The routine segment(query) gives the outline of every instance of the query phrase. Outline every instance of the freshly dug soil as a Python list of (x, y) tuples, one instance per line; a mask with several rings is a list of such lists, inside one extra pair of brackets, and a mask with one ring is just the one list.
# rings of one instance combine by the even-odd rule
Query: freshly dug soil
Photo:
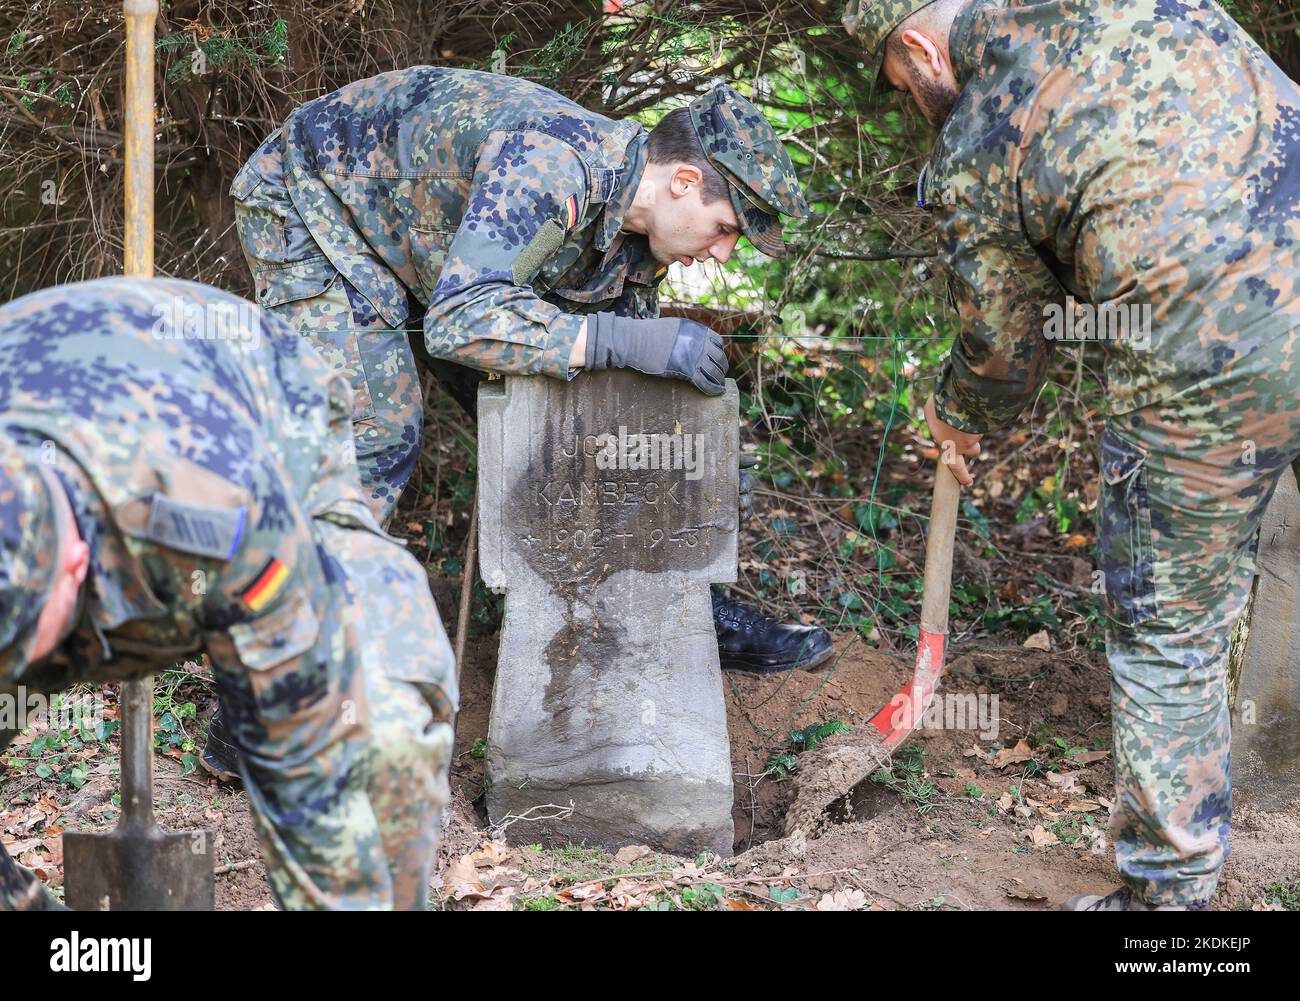
[(865, 725), (843, 734), (833, 735), (802, 757), (793, 784), (793, 801), (786, 812), (785, 829), (787, 836), (801, 834), (806, 837), (817, 837), (833, 821), (827, 811), (837, 801), (851, 797), (861, 784), (879, 770), (890, 767), (891, 756), (880, 740), (873, 726)]
[[(876, 712), (896, 693), (912, 672), (912, 664), (869, 648), (854, 633), (838, 639), (836, 654), (821, 670), (768, 677), (743, 674), (723, 675), (737, 799), (733, 811), (738, 851), (765, 840), (785, 836), (787, 811), (791, 816), (790, 831), (802, 826), (805, 836), (812, 837), (823, 827), (823, 811), (834, 800), (846, 794), (851, 786), (842, 788), (851, 774), (859, 778), (874, 771), (878, 748), (856, 736)], [(764, 771), (772, 751), (786, 749), (792, 731), (837, 720), (853, 729), (854, 733), (836, 735), (800, 757), (794, 780), (781, 781)], [(806, 790), (803, 803), (792, 810), (800, 785)]]
[[(1119, 884), (1106, 827), (1106, 806), (1113, 794), (1108, 670), (1101, 654), (955, 648), (939, 694), (985, 696), (991, 713), (980, 728), (921, 729), (893, 758), (894, 775), (908, 762), (923, 792), (911, 798), (892, 786), (869, 780), (844, 793), (822, 768), (838, 747), (853, 746), (843, 733), (794, 758), (793, 774), (783, 779), (766, 767), (773, 750), (791, 753), (790, 732), (833, 720), (859, 728), (897, 691), (913, 669), (910, 659), (869, 648), (854, 635), (837, 638), (837, 656), (822, 671), (774, 677), (730, 675), (723, 679), (734, 764), (736, 856), (725, 864), (725, 872), (797, 888), (802, 899), (816, 903), (817, 895), (853, 889), (884, 909), (1052, 909), (1075, 893), (1106, 892)], [(181, 775), (179, 762), (157, 759), (159, 822), (172, 831), (205, 826), (214, 831), (217, 909), (255, 909), (272, 907), (244, 793), (198, 774)], [(481, 847), (485, 838), (482, 761), (471, 754), (477, 738), (486, 738), (497, 643), (494, 635), (473, 636), (462, 675), (462, 699), (452, 771), (453, 801), (440, 852), (439, 880), (451, 862)], [(1300, 880), (1300, 802), (1279, 813), (1263, 811), (1237, 797), (1232, 849), (1213, 908), (1253, 908)], [(0, 800), (12, 814), (41, 800), (58, 804), (57, 822), (71, 830), (102, 830), (115, 823), (116, 755), (99, 757), (87, 785), (77, 792), (54, 781), (0, 776)], [(810, 827), (786, 836), (784, 821), (800, 789), (815, 784), (840, 796)], [(1033, 759), (999, 761), (998, 748), (1011, 757), (1022, 738), (1033, 747)], [(1068, 747), (1096, 749), (1084, 761), (1054, 752), (1058, 740)], [(51, 854), (48, 867), (61, 879), (61, 857)], [(207, 718), (214, 705), (199, 699), (199, 718)]]

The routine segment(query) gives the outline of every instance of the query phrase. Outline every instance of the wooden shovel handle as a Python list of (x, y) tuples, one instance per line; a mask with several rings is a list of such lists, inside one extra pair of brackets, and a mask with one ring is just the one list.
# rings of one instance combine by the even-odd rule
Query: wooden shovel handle
[[(125, 204), (124, 273), (131, 277), (152, 278), (154, 271), (154, 163), (155, 97), (154, 92), (155, 54), (154, 39), (159, 0), (124, 0), (123, 7), (126, 28), (125, 143)], [(120, 694), (121, 716), (121, 760), (123, 825), (135, 830), (152, 829), (153, 748), (152, 713), (153, 674), (123, 683)]]
[(924, 632), (940, 635), (947, 632), (955, 531), (960, 495), (960, 487), (949, 466), (940, 459), (937, 465), (926, 554), (920, 628)]
[(124, 0), (123, 6), (126, 25), (125, 146), (125, 204), (124, 273), (131, 277), (152, 277), (154, 272), (154, 138), (155, 134), (154, 53), (155, 22), (158, 14), (158, 0)]

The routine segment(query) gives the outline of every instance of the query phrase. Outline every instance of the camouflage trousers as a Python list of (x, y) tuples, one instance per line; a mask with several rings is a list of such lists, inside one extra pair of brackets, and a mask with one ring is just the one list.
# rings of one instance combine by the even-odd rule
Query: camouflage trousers
[[(304, 657), (285, 661), (283, 651), (268, 650), (265, 663), (256, 651), (220, 635), (209, 638), (208, 649), (225, 715), (240, 752), (240, 765), (272, 891), (281, 907), (289, 909), (419, 909), (425, 907), (443, 811), (449, 799), (448, 777), (456, 696), (452, 655), (420, 563), (355, 513), (331, 512), (311, 520), (319, 564), (310, 571), (326, 593), (318, 631)], [(0, 846), (0, 909), (43, 909), (59, 905), (32, 872), (17, 865)], [(294, 709), (283, 699), (286, 686), (294, 691)], [(2, 731), (0, 749), (11, 740), (16, 731)], [(297, 663), (313, 665), (288, 678)], [(286, 635), (294, 643), (298, 625)]]
[(1099, 552), (1108, 605), (1107, 651), (1112, 677), (1116, 796), (1110, 831), (1123, 881), (1152, 904), (1187, 904), (1210, 900), (1227, 853), (1231, 814), (1230, 723), (1227, 682), (1230, 637), (1250, 593), (1259, 525), (1283, 470), (1300, 456), (1300, 376), (1289, 359), (1289, 341), (1240, 360), (1207, 388), (1200, 387), (1177, 399), (1110, 419), (1101, 440), (1102, 495)]
[(339, 273), (315, 241), (284, 186), (279, 130), (264, 140), (254, 159), (237, 177), (234, 206), (237, 233), (255, 285), (257, 302), (307, 337), (325, 358), (348, 375), (353, 391), (353, 434), (361, 478), (368, 502), (378, 521), (383, 525), (412, 474), (418, 460), (423, 421), (422, 392), (406, 328), (390, 326), (369, 301)]
[(353, 389), (353, 432), (358, 467), (367, 502), (380, 525), (386, 522), (418, 463), (423, 427), (423, 401), (418, 372), (405, 328), (392, 328), (342, 275), (336, 274), (325, 289), (316, 295), (268, 307), (313, 343), (326, 359), (347, 373)]

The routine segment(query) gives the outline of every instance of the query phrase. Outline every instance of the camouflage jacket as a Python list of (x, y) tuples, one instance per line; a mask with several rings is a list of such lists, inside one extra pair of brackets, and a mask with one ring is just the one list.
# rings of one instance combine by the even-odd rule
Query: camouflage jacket
[(279, 248), (282, 264), (257, 275), (260, 301), (266, 306), (319, 292), (338, 270), (396, 327), (408, 317), (408, 293), (424, 310), (425, 339), (431, 355), (484, 370), (569, 378), (569, 351), (585, 325), (581, 314), (604, 309), (638, 317), (658, 315), (657, 287), (665, 271), (650, 255), (645, 237), (619, 233), (645, 165), (646, 132), (634, 121), (611, 121), (529, 81), (472, 71), (418, 66), (355, 82), (298, 108), (236, 178), (231, 193), (238, 199), (292, 199), (274, 212), (299, 218), (316, 246), (289, 239)]
[[(218, 650), (261, 672), (309, 649), (316, 640), (326, 583), (308, 521), (314, 515), (371, 528), (351, 453), (350, 393), (345, 379), (279, 321), (234, 296), (185, 281), (108, 279), (52, 289), (21, 298), (0, 309), (0, 433), (53, 471), (71, 500), (81, 536), (91, 548), (91, 567), (75, 630), (54, 654), (39, 663), (0, 670), (0, 686), (18, 684), (51, 691), (88, 679), (114, 679), (166, 666), (204, 650)], [(303, 674), (262, 677), (306, 690)], [(285, 690), (286, 706), (297, 697)]]
[[(1300, 91), (1237, 24), (1212, 0), (972, 0), (953, 25), (949, 46), (961, 93), (920, 181), (920, 201), (934, 213), (962, 325), (936, 398), (939, 415), (959, 429), (979, 433), (1011, 424), (1043, 384), (1055, 337), (1064, 331), (1048, 310), (1072, 299), (1093, 306), (1092, 330), (1073, 324), (1076, 338), (1098, 337), (1100, 306), (1130, 320), (1126, 335), (1105, 340), (1108, 403), (1115, 414), (1174, 399), (1226, 377), (1260, 345), (1288, 335), (1300, 318)], [(1142, 331), (1135, 324), (1146, 307), (1151, 321)]]

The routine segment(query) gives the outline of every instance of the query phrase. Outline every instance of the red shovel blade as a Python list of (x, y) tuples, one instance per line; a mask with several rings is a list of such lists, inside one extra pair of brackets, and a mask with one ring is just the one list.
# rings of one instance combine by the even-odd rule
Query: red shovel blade
[(934, 695), (943, 672), (946, 638), (944, 634), (921, 632), (918, 639), (918, 650), (912, 678), (870, 721), (880, 735), (883, 746), (891, 750), (903, 743), (919, 724)]

